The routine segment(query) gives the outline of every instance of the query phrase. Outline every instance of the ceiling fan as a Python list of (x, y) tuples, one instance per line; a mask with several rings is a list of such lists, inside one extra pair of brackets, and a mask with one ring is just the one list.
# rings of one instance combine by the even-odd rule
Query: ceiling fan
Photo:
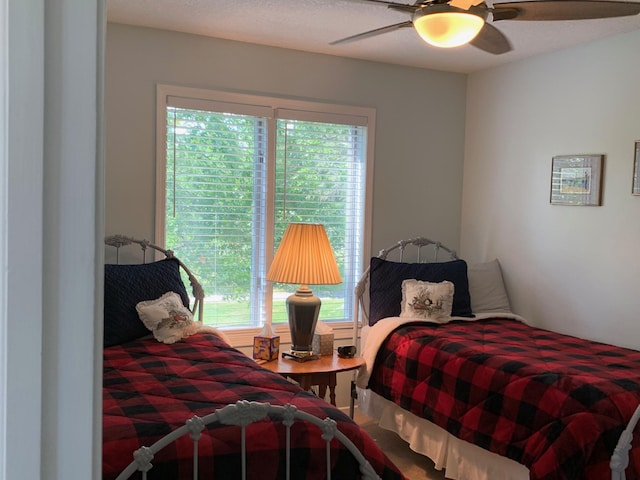
[(636, 15), (640, 12), (640, 3), (625, 1), (591, 0), (536, 0), (516, 2), (496, 3), (490, 6), (482, 0), (418, 0), (413, 4), (402, 4), (384, 0), (362, 0), (367, 2), (385, 5), (391, 9), (405, 12), (411, 15), (412, 19), (354, 35), (332, 42), (333, 45), (364, 39), (407, 27), (413, 27), (425, 42), (437, 47), (447, 48), (470, 44), (479, 49), (492, 54), (502, 54), (512, 50), (511, 44), (503, 33), (486, 20), (491, 16), (492, 22), (507, 20), (531, 21), (570, 20), (596, 19)]

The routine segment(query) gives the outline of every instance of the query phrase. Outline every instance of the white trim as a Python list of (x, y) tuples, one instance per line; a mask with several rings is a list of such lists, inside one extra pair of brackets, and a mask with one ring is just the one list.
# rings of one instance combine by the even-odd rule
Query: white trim
[(8, 104), (8, 79), (9, 63), (8, 40), (8, 0), (0, 0), (0, 480), (7, 480), (6, 463), (7, 427), (6, 423), (7, 403), (7, 310), (8, 260), (7, 252), (8, 232), (8, 200), (8, 123), (9, 119)]
[(169, 92), (166, 91), (163, 85), (158, 85), (156, 92), (156, 170), (155, 201), (155, 232), (152, 241), (155, 244), (165, 248), (164, 241), (166, 229), (165, 218), (166, 176), (166, 163), (164, 159), (167, 139), (166, 130), (166, 112), (168, 101)]
[(372, 223), (373, 211), (373, 189), (374, 187), (375, 149), (376, 112), (373, 108), (369, 115), (369, 122), (367, 126), (367, 165), (364, 207), (365, 208), (364, 217), (363, 234), (362, 257), (362, 264), (360, 270), (363, 273), (370, 263), (371, 251)]
[[(39, 438), (41, 463), (36, 474), (16, 472), (15, 478), (38, 478), (45, 480), (92, 478), (101, 457), (93, 458), (96, 420), (95, 377), (96, 356), (102, 356), (95, 343), (97, 283), (96, 251), (100, 242), (95, 238), (103, 218), (97, 207), (97, 190), (98, 100), (98, 45), (99, 8), (97, 0), (41, 0), (44, 7), (44, 57), (41, 62), (44, 72), (40, 77), (44, 83), (44, 149), (40, 153), (39, 163), (45, 174), (32, 189), (43, 193), (38, 206), (44, 213), (39, 220), (42, 232), (29, 237), (12, 233), (11, 238), (25, 244), (21, 249), (32, 248), (37, 254), (37, 277), (27, 279), (32, 290), (37, 285), (41, 299), (28, 307), (38, 309), (37, 315), (27, 319), (38, 318), (43, 337), (28, 339), (43, 349), (37, 359), (41, 365), (41, 417), (38, 424), (42, 431), (21, 426), (29, 440), (16, 443), (14, 450), (25, 450), (32, 457), (30, 450), (34, 436)], [(16, 320), (26, 323), (21, 312), (26, 306), (15, 304)], [(34, 121), (27, 115), (29, 130), (27, 140), (32, 140)], [(29, 217), (18, 206), (21, 221)], [(24, 188), (26, 196), (35, 194), (28, 188)], [(28, 93), (35, 96), (37, 89), (30, 89)], [(22, 0), (12, 0), (18, 3), (32, 3)], [(35, 201), (28, 198), (27, 205)]]
[(7, 159), (5, 241), (7, 270), (5, 287), (7, 296), (5, 325), (6, 387), (5, 424), (6, 434), (4, 472), (7, 478), (42, 478), (42, 473), (43, 391), (42, 327), (43, 245), (43, 182), (44, 67), (45, 63), (44, 44), (45, 0), (8, 0), (6, 13), (9, 17), (3, 31), (8, 37), (7, 80), (7, 102), (4, 111), (8, 116), (6, 145)]
[(367, 126), (367, 159), (365, 213), (363, 232), (364, 243), (363, 248), (363, 268), (370, 257), (370, 247), (371, 231), (375, 134), (376, 108), (324, 103), (317, 101), (307, 101), (217, 90), (202, 89), (157, 83), (156, 90), (156, 165), (155, 206), (155, 230), (153, 242), (164, 247), (165, 229), (164, 221), (166, 173), (165, 165), (166, 133), (166, 117), (160, 113), (166, 111), (167, 106), (182, 106), (191, 108), (197, 105), (192, 99), (196, 98), (238, 113), (274, 118), (276, 110), (292, 116), (291, 118), (317, 121), (328, 116), (335, 122), (342, 122), (360, 126)]
[(356, 126), (368, 126), (368, 116), (362, 115), (356, 115), (345, 113), (326, 112), (322, 110), (320, 114), (316, 111), (310, 111), (301, 109), (281, 108), (277, 108), (277, 118), (285, 118), (289, 120), (295, 120), (311, 122), (341, 123)]
[(93, 453), (92, 457), (93, 479), (102, 478), (102, 441), (103, 432), (102, 428), (103, 416), (102, 392), (103, 386), (103, 330), (104, 324), (103, 320), (104, 264), (105, 249), (101, 248), (104, 235), (105, 211), (105, 120), (104, 97), (105, 75), (106, 33), (106, 1), (98, 0), (97, 6), (96, 85), (96, 178), (95, 184), (96, 211), (96, 236), (100, 243), (100, 247), (96, 248), (95, 261), (95, 281), (94, 332), (93, 399), (93, 426), (92, 431)]
[[(329, 114), (344, 115), (352, 119), (360, 116), (360, 121), (375, 114), (375, 109), (370, 107), (364, 107), (326, 103), (318, 101), (308, 101), (261, 95), (233, 92), (218, 90), (201, 89), (165, 84), (157, 84), (158, 95), (162, 94), (166, 97), (172, 97), (199, 98), (203, 100), (243, 105), (254, 105), (258, 108), (275, 108), (276, 102), (278, 109), (288, 109), (296, 111), (305, 111), (321, 112)], [(367, 125), (366, 121), (360, 125)]]
[[(262, 106), (241, 104), (216, 100), (180, 97), (167, 95), (165, 99), (165, 106), (175, 107), (184, 109), (201, 110), (205, 108), (212, 111), (222, 111), (236, 114), (253, 116), (271, 118), (274, 110), (269, 106)], [(158, 89), (159, 91), (163, 88), (159, 85)]]
[[(202, 109), (203, 105), (213, 110), (226, 111), (266, 118), (269, 126), (268, 174), (270, 181), (275, 177), (275, 118), (288, 118), (309, 121), (327, 121), (366, 127), (366, 160), (365, 191), (361, 250), (362, 254), (359, 272), (364, 271), (370, 258), (372, 223), (375, 133), (376, 108), (333, 104), (284, 98), (216, 90), (203, 89), (163, 84), (156, 84), (156, 142), (155, 229), (153, 242), (158, 245), (164, 247), (166, 231), (165, 215), (166, 209), (166, 178), (167, 107)], [(234, 346), (252, 345), (253, 330), (249, 328), (229, 331), (229, 335)], [(273, 218), (274, 200), (271, 195), (267, 200), (267, 218)], [(266, 225), (267, 242), (271, 241), (273, 225)], [(272, 298), (268, 290), (264, 307), (270, 310)], [(287, 327), (283, 332), (281, 342), (286, 343), (289, 333)], [(266, 253), (273, 249), (266, 245)], [(272, 258), (266, 258), (268, 265)], [(267, 289), (273, 288), (269, 282)]]

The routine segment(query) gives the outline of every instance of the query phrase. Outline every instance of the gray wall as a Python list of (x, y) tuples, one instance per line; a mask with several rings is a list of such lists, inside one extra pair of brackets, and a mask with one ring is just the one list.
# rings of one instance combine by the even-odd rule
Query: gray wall
[[(631, 196), (634, 141), (640, 140), (640, 97), (638, 93), (640, 30), (627, 34), (471, 75), (468, 80), (461, 251), (465, 258), (474, 261), (498, 257), (502, 263), (510, 296), (516, 310), (537, 325), (611, 343), (640, 348), (640, 285), (640, 196)], [(556, 154), (606, 154), (604, 168), (603, 205), (598, 207), (556, 206), (549, 203), (551, 160)]]
[(373, 200), (372, 247), (374, 252), (402, 238), (419, 234), (429, 235), (457, 248), (460, 234), (461, 184), (464, 146), (464, 128), (466, 76), (455, 74), (352, 60), (158, 30), (108, 23), (106, 63), (106, 232), (135, 235), (151, 239), (154, 235), (155, 141), (155, 91), (157, 83), (216, 89), (369, 107), (377, 109), (376, 147)]

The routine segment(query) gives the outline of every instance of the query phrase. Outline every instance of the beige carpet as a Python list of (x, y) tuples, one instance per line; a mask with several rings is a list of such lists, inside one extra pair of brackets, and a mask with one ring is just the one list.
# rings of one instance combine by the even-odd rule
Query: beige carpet
[(399, 437), (396, 433), (378, 427), (374, 420), (355, 410), (355, 421), (365, 429), (408, 479), (415, 480), (446, 480), (443, 472), (435, 470), (433, 462), (429, 459), (412, 451), (406, 442)]

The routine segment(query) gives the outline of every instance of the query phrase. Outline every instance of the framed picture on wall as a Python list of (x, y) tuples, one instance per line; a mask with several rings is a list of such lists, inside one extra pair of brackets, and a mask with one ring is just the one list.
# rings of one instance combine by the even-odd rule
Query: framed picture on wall
[(635, 141), (634, 158), (633, 181), (632, 190), (632, 195), (640, 195), (640, 141)]
[(602, 173), (604, 160), (604, 155), (566, 155), (553, 157), (552, 164), (550, 203), (556, 205), (589, 206), (601, 206)]

